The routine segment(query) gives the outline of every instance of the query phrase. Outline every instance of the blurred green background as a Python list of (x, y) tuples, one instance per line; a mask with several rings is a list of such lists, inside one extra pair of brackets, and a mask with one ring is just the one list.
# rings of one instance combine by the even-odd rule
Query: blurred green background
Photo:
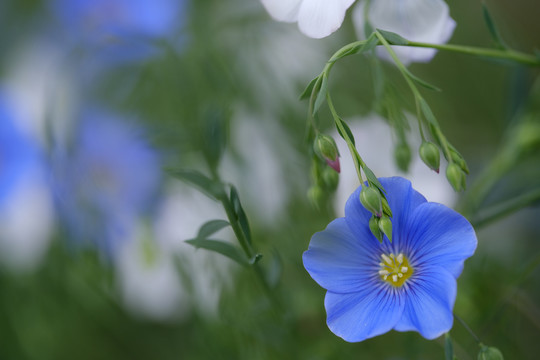
[[(92, 51), (71, 55), (59, 45), (60, 32), (50, 31), (56, 21), (45, 1), (4, 0), (0, 6), (0, 80), (27, 95), (29, 107), (35, 96), (45, 97), (39, 134), (46, 148), (55, 147), (53, 134), (70, 104), (96, 103), (120, 113), (136, 114), (149, 142), (163, 155), (163, 167), (189, 168), (207, 172), (216, 152), (223, 153), (218, 167), (222, 177), (237, 187), (253, 232), (254, 246), (263, 256), (259, 265), (273, 277), (275, 295), (283, 307), (272, 305), (253, 272), (219, 255), (178, 244), (173, 255), (183, 299), (169, 318), (147, 316), (128, 306), (116, 267), (91, 248), (79, 251), (67, 245), (71, 240), (57, 217), (45, 254), (36, 266), (21, 270), (7, 262), (0, 264), (0, 359), (444, 359), (444, 340), (427, 341), (416, 333), (390, 333), (356, 344), (347, 343), (331, 333), (325, 324), (324, 293), (303, 268), (301, 256), (314, 232), (319, 231), (337, 216), (330, 197), (317, 209), (305, 196), (310, 185), (310, 158), (305, 136), (307, 103), (297, 100), (304, 86), (321, 71), (326, 60), (343, 45), (356, 40), (349, 17), (338, 32), (320, 41), (301, 36), (295, 25), (273, 22), (258, 1), (195, 0), (188, 3), (179, 41), (174, 45), (165, 40), (158, 43), (159, 54), (137, 63), (120, 64), (101, 76), (82, 66), (91, 61)], [(539, 111), (540, 91), (530, 93), (539, 70), (458, 54), (440, 52), (429, 64), (413, 64), (410, 71), (444, 90), (440, 93), (423, 91), (449, 140), (461, 151), (471, 168), (468, 191), (457, 196), (456, 209), (463, 209), (486, 189), (475, 211), (464, 214), (473, 220), (483, 210), (540, 188)], [(540, 349), (540, 236), (540, 210), (534, 206), (477, 228), (479, 246), (460, 277), (455, 310), (485, 343), (500, 348), (507, 359), (536, 359)], [(340, 114), (346, 119), (368, 117), (373, 111), (374, 97), (368, 57), (352, 55), (336, 65), (329, 86)], [(168, 207), (170, 220), (181, 229), (169, 236), (179, 243), (195, 236), (199, 226), (208, 220), (225, 217), (219, 203), (203, 197), (186, 183), (178, 182), (163, 172), (162, 198), (177, 196), (177, 205)], [(486, 1), (505, 41), (517, 49), (530, 54), (540, 48), (540, 5), (536, 0)], [(452, 16), (458, 24), (450, 43), (487, 47), (493, 45), (483, 21), (481, 1), (449, 1)], [(457, 321), (451, 331), (458, 359), (475, 359), (479, 346)], [(413, 100), (398, 72), (385, 63), (385, 75), (396, 84), (409, 111), (413, 112)], [(526, 121), (533, 124), (526, 150), (514, 130)], [(227, 141), (224, 149), (212, 149), (215, 140), (207, 134), (215, 127)], [(331, 120), (323, 109), (322, 125), (331, 133)], [(508, 164), (499, 152), (519, 152)], [(159, 214), (144, 219), (145, 224), (159, 223)], [(234, 242), (232, 233), (220, 232), (221, 237)], [(380, 145), (392, 149), (390, 141)]]

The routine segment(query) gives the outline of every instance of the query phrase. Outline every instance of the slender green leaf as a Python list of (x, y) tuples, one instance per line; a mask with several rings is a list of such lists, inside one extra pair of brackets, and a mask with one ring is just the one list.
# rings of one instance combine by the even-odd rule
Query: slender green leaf
[(327, 92), (328, 77), (324, 73), (322, 76), (322, 82), (315, 101), (314, 106), (312, 111), (313, 115), (317, 112), (324, 101), (325, 101)]
[(345, 131), (345, 133), (344, 135), (338, 126), (337, 128), (338, 132), (343, 139), (347, 141), (348, 140), (354, 145), (355, 145), (355, 141), (352, 132), (346, 122), (342, 120), (342, 119), (338, 117), (336, 120), (337, 122), (338, 120), (343, 127)]
[(413, 74), (407, 69), (406, 68), (406, 72), (409, 77), (415, 82), (419, 85), (427, 89), (438, 92), (441, 92), (442, 90), (434, 85), (431, 84)]
[(251, 233), (250, 228), (247, 217), (243, 209), (239, 199), (238, 193), (235, 187), (231, 185), (230, 196), (230, 200), (233, 206), (237, 220), (244, 234), (247, 241), (251, 244), (252, 240), (251, 239)]
[(364, 165), (363, 170), (369, 183), (374, 185), (380, 190), (382, 194), (385, 194), (386, 192), (384, 188), (375, 175), (369, 167), (365, 166)]
[(410, 42), (404, 38), (396, 33), (378, 29), (376, 30), (392, 45), (406, 45)]
[(482, 4), (484, 20), (487, 26), (491, 36), (494, 42), (496, 47), (502, 50), (507, 48), (506, 44), (505, 43), (499, 33), (494, 22), (488, 9), (485, 3), (483, 2)]
[(452, 340), (449, 333), (446, 333), (445, 336), (445, 360), (453, 360), (454, 358), (454, 354)]
[(212, 220), (207, 222), (201, 226), (198, 233), (197, 238), (202, 239), (204, 239), (212, 235), (223, 228), (224, 228), (231, 225), (228, 221), (217, 219), (219, 220)]
[(430, 107), (425, 100), (426, 99), (420, 98), (419, 101), (420, 107), (424, 116), (425, 116), (426, 120), (435, 127), (438, 128), (438, 123)]
[(196, 186), (202, 190), (208, 196), (217, 200), (225, 194), (222, 183), (213, 180), (209, 178), (205, 175), (195, 170), (175, 169), (166, 169), (167, 172), (172, 176), (181, 180), (189, 183)]
[(315, 85), (319, 79), (319, 76), (317, 76), (317, 77), (310, 81), (310, 82), (301, 94), (299, 99), (302, 100), (306, 99), (310, 97), (312, 92)]
[(220, 240), (206, 239), (201, 239), (197, 238), (195, 239), (186, 240), (185, 242), (195, 247), (204, 249), (218, 253), (227, 257), (242, 265), (249, 265), (247, 260), (240, 251), (240, 250), (231, 244)]
[(258, 253), (255, 255), (250, 259), (249, 260), (249, 264), (252, 265), (256, 264), (257, 263), (262, 259), (263, 255), (259, 253)]

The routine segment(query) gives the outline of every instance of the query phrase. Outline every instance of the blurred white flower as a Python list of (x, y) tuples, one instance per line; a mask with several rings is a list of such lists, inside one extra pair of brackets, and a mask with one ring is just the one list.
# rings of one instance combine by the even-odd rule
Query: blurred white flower
[(121, 249), (116, 259), (117, 279), (122, 298), (128, 309), (136, 315), (143, 316), (162, 321), (173, 321), (185, 316), (189, 308), (188, 300), (185, 287), (182, 282), (174, 263), (173, 255), (163, 249), (159, 241), (151, 238), (152, 234), (150, 230), (141, 226), (135, 230), (133, 236)]
[(274, 19), (285, 22), (297, 22), (301, 32), (310, 37), (315, 38), (324, 38), (339, 29), (344, 19), (346, 11), (356, 0), (261, 0), (265, 8)]
[[(372, 115), (362, 119), (351, 119), (348, 123), (354, 136), (357, 149), (361, 157), (377, 177), (401, 176), (410, 180), (414, 188), (423, 194), (428, 201), (442, 203), (452, 208), (457, 198), (456, 194), (446, 180), (444, 174), (438, 174), (427, 167), (420, 159), (416, 152), (421, 142), (413, 131), (408, 140), (413, 155), (408, 173), (402, 173), (395, 163), (393, 155), (392, 131), (386, 121), (377, 115)], [(335, 131), (332, 135), (336, 140), (341, 157), (341, 167), (340, 180), (335, 199), (335, 209), (338, 216), (343, 216), (346, 202), (351, 193), (360, 185), (353, 162), (346, 144)]]
[[(220, 296), (223, 289), (229, 285), (234, 273), (233, 262), (222, 255), (203, 249), (196, 249), (184, 241), (196, 237), (201, 225), (210, 220), (219, 219), (226, 219), (226, 215), (219, 204), (197, 190), (175, 180), (173, 184), (167, 187), (167, 197), (158, 212), (155, 224), (155, 236), (163, 252), (178, 258), (178, 268), (185, 275), (186, 283), (186, 289), (189, 293), (192, 307), (202, 315), (211, 317), (216, 315)], [(224, 229), (212, 238), (227, 241), (231, 239), (231, 233)]]
[(35, 138), (22, 125), (25, 121), (11, 95), (3, 92), (0, 96), (0, 260), (14, 270), (32, 270), (39, 265), (48, 247), (53, 226), (52, 202), (42, 150)]
[[(456, 25), (455, 21), (450, 17), (448, 5), (442, 0), (372, 0), (369, 5), (368, 19), (372, 27), (396, 33), (409, 40), (413, 41), (440, 44), (446, 43), (452, 35)], [(436, 50), (432, 49), (396, 46), (392, 47), (401, 61), (406, 65), (412, 62), (428, 62), (435, 56)], [(359, 38), (365, 38), (365, 1), (361, 1), (354, 9), (352, 17)], [(385, 60), (392, 61), (386, 50), (382, 47), (377, 47), (377, 54)]]

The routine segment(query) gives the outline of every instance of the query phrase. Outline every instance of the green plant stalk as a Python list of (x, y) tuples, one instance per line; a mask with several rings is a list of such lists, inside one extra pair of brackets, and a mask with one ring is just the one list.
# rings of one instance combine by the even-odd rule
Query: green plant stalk
[[(237, 220), (233, 206), (226, 194), (223, 192), (218, 198), (224, 209), (232, 229), (242, 249), (247, 257), (248, 262), (255, 257), (255, 253), (239, 224)], [(283, 308), (275, 293), (270, 287), (262, 269), (257, 262), (250, 266), (254, 269), (255, 273), (268, 297), (278, 309), (282, 310)], [(215, 168), (209, 167), (214, 180), (221, 182), (218, 172)]]
[(540, 66), (540, 58), (535, 56), (512, 50), (505, 50), (482, 48), (468, 46), (449, 44), (437, 44), (409, 41), (408, 41), (406, 45), (395, 45), (398, 46), (406, 46), (426, 48), (431, 48), (439, 50), (447, 51), (466, 54), (476, 56), (504, 60), (508, 60), (531, 66)]
[[(420, 119), (425, 118), (424, 116), (420, 117), (420, 107), (419, 103), (423, 98), (418, 89), (409, 75), (409, 72), (403, 63), (399, 59), (394, 51), (386, 39), (382, 35), (379, 31), (375, 30), (374, 34), (375, 34), (381, 43), (386, 49), (394, 61), (396, 66), (403, 76), (414, 95), (418, 116), (419, 126), (421, 137), (425, 140), (423, 133)], [(441, 141), (441, 145), (446, 158), (451, 163), (451, 157), (447, 141), (440, 130), (439, 131), (438, 137)], [(438, 124), (433, 124), (434, 126), (436, 125), (438, 130)]]
[[(351, 139), (347, 135), (345, 140), (349, 149), (350, 153), (353, 158), (357, 174), (361, 186), (363, 186), (364, 181), (361, 172), (361, 167), (365, 166), (365, 164), (361, 158), (356, 148)], [(328, 105), (333, 117), (336, 126), (339, 130), (341, 134), (347, 134), (340, 120), (340, 118), (335, 109), (333, 102), (329, 93), (327, 93), (326, 96)]]
[(521, 209), (526, 207), (532, 204), (540, 202), (540, 189), (537, 189), (518, 197), (504, 202), (500, 204), (496, 205), (490, 210), (489, 207), (486, 214), (477, 217), (472, 219), (471, 222), (475, 228), (481, 227)]

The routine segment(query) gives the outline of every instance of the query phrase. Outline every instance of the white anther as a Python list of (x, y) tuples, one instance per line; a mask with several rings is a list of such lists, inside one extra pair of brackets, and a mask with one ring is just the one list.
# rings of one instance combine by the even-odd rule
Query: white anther
[(397, 257), (396, 259), (398, 263), (398, 264), (402, 264), (403, 262), (403, 256), (404, 258), (403, 254), (400, 253)]
[(378, 264), (382, 267), (383, 267), (386, 265), (382, 262), (381, 262)]
[(379, 275), (388, 275), (389, 273), (389, 271), (387, 270), (379, 270)]
[(401, 266), (401, 271), (402, 273), (406, 273), (408, 271), (408, 267), (404, 266), (402, 268)]
[(397, 274), (399, 278), (402, 278), (403, 276), (403, 274), (401, 273), (399, 273)]
[(392, 274), (392, 278), (393, 282), (397, 282), (398, 280), (398, 276), (394, 274), (393, 276)]
[(393, 263), (393, 262), (387, 255), (383, 254), (381, 256), (384, 261), (388, 264), (389, 264), (389, 265)]
[(392, 258), (394, 258), (394, 254), (392, 252), (390, 255), (390, 258), (394, 259)]
[(389, 275), (384, 275), (383, 280), (387, 280), (388, 276)]

